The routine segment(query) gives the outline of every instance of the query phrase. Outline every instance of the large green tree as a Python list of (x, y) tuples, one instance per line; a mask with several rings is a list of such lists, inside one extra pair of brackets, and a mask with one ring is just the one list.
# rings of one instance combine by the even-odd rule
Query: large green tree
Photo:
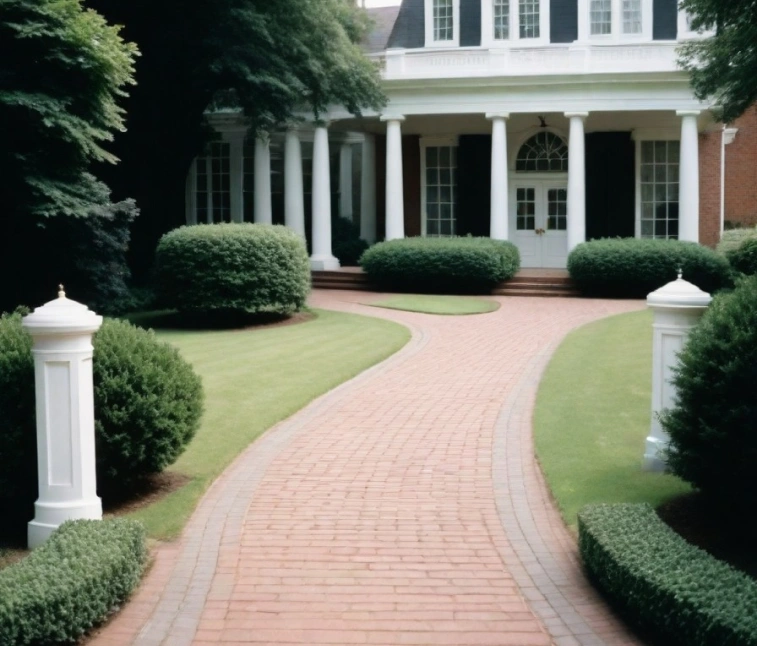
[(124, 25), (124, 35), (138, 44), (142, 55), (137, 64), (137, 85), (127, 102), (127, 130), (115, 140), (117, 155), (123, 160), (117, 169), (103, 169), (101, 174), (119, 197), (134, 196), (143, 213), (134, 227), (133, 268), (144, 271), (150, 266), (155, 245), (160, 234), (183, 223), (185, 178), (192, 160), (209, 137), (204, 116), (209, 107), (241, 107), (253, 130), (268, 130), (293, 119), (300, 109), (320, 114), (331, 104), (342, 104), (355, 114), (368, 107), (379, 107), (383, 100), (377, 66), (364, 56), (358, 44), (367, 26), (364, 14), (349, 0), (86, 0), (112, 22)]
[(714, 35), (706, 39), (692, 41), (681, 47), (681, 63), (691, 74), (691, 82), (697, 96), (702, 99), (713, 99), (722, 109), (722, 121), (731, 122), (757, 101), (757, 0), (682, 0), (681, 5), (692, 17), (692, 29), (696, 31), (714, 30)]

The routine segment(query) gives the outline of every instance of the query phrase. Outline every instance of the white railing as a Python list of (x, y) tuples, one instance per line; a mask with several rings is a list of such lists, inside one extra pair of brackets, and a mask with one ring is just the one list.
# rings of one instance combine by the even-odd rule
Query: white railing
[(387, 50), (385, 58), (384, 78), (388, 80), (481, 77), (566, 75), (580, 74), (671, 72), (678, 70), (675, 43), (645, 43), (629, 45), (554, 45), (546, 47), (525, 47), (505, 49), (460, 49), (439, 51), (411, 50)]

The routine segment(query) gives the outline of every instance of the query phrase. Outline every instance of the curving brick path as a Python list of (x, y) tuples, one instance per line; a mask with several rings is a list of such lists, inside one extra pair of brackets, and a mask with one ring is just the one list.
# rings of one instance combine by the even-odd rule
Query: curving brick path
[(531, 419), (538, 380), (552, 352), (569, 330), (600, 317), (642, 308), (642, 302), (500, 297), (498, 312), (470, 317), (442, 317), (365, 307), (380, 295), (351, 292), (315, 291), (312, 306), (368, 314), (402, 322), (414, 332), (410, 343), (393, 357), (313, 402), (251, 445), (207, 492), (179, 541), (158, 548), (155, 563), (135, 597), (115, 619), (89, 641), (90, 646), (214, 644), (427, 645), (559, 646), (640, 644), (617, 622), (586, 582), (577, 563), (575, 542), (556, 512), (533, 456)]

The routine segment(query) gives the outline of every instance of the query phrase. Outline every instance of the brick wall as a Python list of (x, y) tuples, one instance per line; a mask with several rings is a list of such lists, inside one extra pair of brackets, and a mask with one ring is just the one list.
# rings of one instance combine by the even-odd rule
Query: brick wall
[(739, 129), (733, 142), (726, 146), (725, 159), (726, 163), (725, 174), (725, 219), (732, 222), (736, 222), (746, 225), (757, 225), (757, 106), (754, 106), (731, 125)]
[(715, 246), (720, 239), (721, 183), (721, 142), (722, 134), (720, 130), (716, 131), (700, 134), (699, 141), (700, 163), (700, 225), (699, 229), (700, 243), (709, 246)]

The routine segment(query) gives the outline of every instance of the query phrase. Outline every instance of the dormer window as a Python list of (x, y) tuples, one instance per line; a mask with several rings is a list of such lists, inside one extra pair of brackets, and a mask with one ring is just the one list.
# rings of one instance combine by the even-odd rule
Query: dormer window
[(460, 0), (425, 0), (425, 39), (426, 47), (452, 47), (459, 46)]
[(495, 47), (507, 44), (545, 44), (545, 38), (549, 33), (549, 3), (545, 0), (482, 0), (482, 46)]
[(652, 0), (585, 0), (579, 3), (579, 40), (596, 40), (618, 41), (631, 40), (635, 41), (652, 39)]

